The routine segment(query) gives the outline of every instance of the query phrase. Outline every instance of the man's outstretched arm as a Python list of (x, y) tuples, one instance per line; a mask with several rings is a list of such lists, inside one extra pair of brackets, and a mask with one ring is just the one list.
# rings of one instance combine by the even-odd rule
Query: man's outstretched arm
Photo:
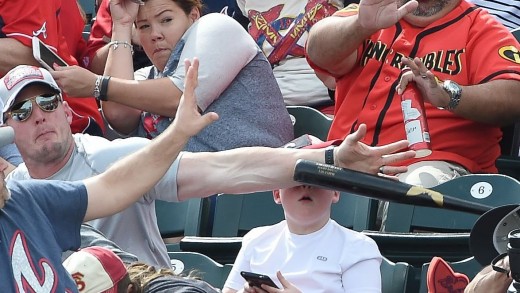
[(361, 0), (359, 6), (359, 13), (347, 17), (335, 16), (325, 18), (316, 23), (310, 30), (306, 46), (306, 51), (310, 60), (320, 67), (326, 70), (335, 77), (341, 76), (351, 71), (356, 61), (356, 51), (363, 41), (378, 30), (392, 26), (407, 14), (415, 10), (418, 4), (415, 0), (410, 1), (400, 6), (400, 0)]
[[(325, 149), (297, 149), (254, 147), (250, 147), (212, 153), (184, 153), (181, 159), (177, 176), (177, 190), (179, 200), (207, 196), (219, 193), (245, 193), (291, 187), (300, 184), (292, 180), (297, 159), (305, 159), (320, 162), (325, 162)], [(416, 152), (408, 151), (395, 153), (408, 147), (408, 141), (400, 141), (388, 145), (376, 147), (369, 147), (360, 141), (366, 133), (366, 127), (363, 123), (356, 132), (348, 136), (342, 144), (334, 149), (334, 157), (335, 165), (368, 173), (377, 174), (380, 167), (384, 165), (386, 174), (392, 174), (404, 172), (408, 168), (400, 166), (394, 167), (388, 165), (398, 165), (400, 161), (414, 157)]]
[(85, 221), (114, 214), (124, 209), (137, 200), (157, 183), (170, 167), (190, 137), (194, 135), (218, 118), (217, 113), (208, 113), (201, 116), (197, 108), (194, 90), (197, 84), (198, 68), (198, 62), (196, 58), (192, 64), (186, 60), (187, 75), (186, 80), (186, 89), (182, 98), (176, 118), (170, 126), (159, 136), (144, 148), (117, 162), (103, 173), (85, 180), (84, 182), (88, 192), (88, 204)]

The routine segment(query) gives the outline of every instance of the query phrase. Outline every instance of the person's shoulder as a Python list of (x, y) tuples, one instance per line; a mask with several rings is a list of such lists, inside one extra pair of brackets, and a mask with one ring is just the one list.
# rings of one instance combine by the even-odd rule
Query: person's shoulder
[(284, 231), (284, 228), (285, 230), (287, 226), (285, 220), (276, 224), (267, 226), (256, 227), (252, 229), (245, 235), (244, 236), (243, 240), (247, 242), (254, 241), (261, 241), (261, 240), (270, 238), (273, 235), (278, 235)]
[(77, 189), (85, 185), (80, 181), (74, 181), (52, 180), (46, 180), (29, 179), (25, 180), (9, 180), (7, 183), (8, 188), (12, 191), (20, 192), (32, 196), (36, 196), (46, 198), (48, 198), (47, 194), (55, 194), (59, 190), (66, 190)]
[(335, 221), (331, 219), (330, 224), (334, 230), (334, 233), (341, 236), (345, 241), (353, 245), (361, 245), (359, 246), (370, 245), (377, 246), (376, 242), (371, 238), (360, 232), (355, 231), (342, 226)]
[(99, 144), (103, 144), (109, 141), (105, 138), (100, 136), (95, 136), (87, 134), (80, 133), (76, 133), (74, 134), (73, 135), (74, 141), (77, 146), (80, 147), (84, 145)]
[(85, 134), (75, 134), (74, 137), (75, 143), (79, 154), (89, 162), (91, 168), (100, 171), (104, 171), (111, 164), (121, 158), (140, 149), (148, 144), (151, 140), (140, 137), (133, 137), (110, 140), (102, 137)]
[(25, 164), (26, 163), (22, 163), (19, 165), (11, 172), (6, 176), (6, 181), (13, 180), (26, 180), (31, 178), (29, 174), (28, 170)]
[(473, 22), (479, 24), (479, 22), (484, 22), (480, 25), (484, 25), (488, 22), (497, 22), (498, 24), (498, 20), (496, 20), (495, 16), (491, 15), (488, 10), (478, 6), (473, 3), (466, 1), (461, 1), (458, 6), (460, 13), (464, 14), (468, 17), (473, 19)]
[(96, 153), (105, 150), (115, 151), (120, 148), (123, 151), (128, 148), (132, 149), (137, 148), (143, 147), (149, 143), (149, 139), (138, 137), (120, 138), (112, 140), (109, 140), (103, 137), (97, 136), (93, 136), (86, 134), (74, 134), (74, 140), (77, 147), (80, 152), (86, 152), (87, 154)]

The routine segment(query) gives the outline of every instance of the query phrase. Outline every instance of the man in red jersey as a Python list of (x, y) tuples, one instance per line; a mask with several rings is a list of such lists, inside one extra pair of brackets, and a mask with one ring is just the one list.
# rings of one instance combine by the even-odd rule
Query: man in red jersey
[[(364, 142), (374, 146), (405, 138), (400, 95), (409, 82), (415, 82), (424, 100), (431, 139), (432, 154), (426, 157), (408, 161), (409, 172), (398, 175), (401, 181), (431, 187), (463, 174), (484, 172), (496, 173), (495, 161), (500, 154), (499, 142), (502, 135), (499, 127), (517, 120), (520, 115), (520, 46), (511, 34), (492, 16), (485, 11), (464, 0), (362, 0), (359, 5), (352, 5), (317, 23), (311, 30), (307, 45), (308, 58), (316, 68), (335, 77), (337, 82), (335, 116), (328, 139), (342, 138), (356, 129), (360, 123), (367, 124), (368, 132)], [(406, 73), (405, 67), (412, 69)]]
[[(31, 38), (36, 35), (42, 42), (49, 46), (69, 65), (77, 65), (78, 63), (72, 55), (62, 34), (62, 25), (60, 21), (66, 18), (59, 18), (62, 11), (62, 0), (52, 0), (48, 1), (36, 0), (20, 0), (14, 1), (0, 0), (0, 55), (0, 77), (17, 65), (24, 64), (40, 66), (33, 57)], [(101, 135), (104, 127), (95, 98), (78, 99), (74, 98), (69, 98), (64, 95), (64, 99), (68, 102), (74, 113), (71, 126), (74, 133), (87, 133)]]
[[(308, 59), (315, 69), (336, 77), (336, 100), (334, 118), (329, 135), (329, 139), (343, 138), (363, 123), (369, 128), (364, 143), (375, 146), (406, 137), (400, 96), (408, 83), (415, 82), (424, 101), (432, 152), (429, 156), (408, 161), (408, 172), (397, 175), (400, 181), (412, 184), (432, 187), (457, 177), (471, 173), (496, 173), (495, 161), (500, 154), (499, 142), (502, 136), (500, 125), (508, 124), (520, 118), (520, 46), (511, 34), (490, 14), (464, 0), (361, 0), (359, 5), (351, 5), (318, 23), (311, 29), (306, 47)], [(385, 229), (386, 204), (381, 204), (378, 217), (382, 222), (381, 230)]]

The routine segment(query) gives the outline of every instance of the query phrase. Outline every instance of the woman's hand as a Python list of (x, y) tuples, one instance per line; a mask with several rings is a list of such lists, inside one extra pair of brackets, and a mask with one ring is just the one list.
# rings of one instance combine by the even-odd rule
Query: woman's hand
[(69, 66), (61, 67), (54, 64), (54, 71), (49, 71), (64, 93), (65, 92), (68, 96), (75, 97), (91, 97), (93, 96), (97, 75), (93, 73), (88, 70), (78, 66)]
[(110, 12), (114, 25), (132, 26), (137, 16), (138, 10), (140, 5), (136, 3), (131, 0), (110, 0)]

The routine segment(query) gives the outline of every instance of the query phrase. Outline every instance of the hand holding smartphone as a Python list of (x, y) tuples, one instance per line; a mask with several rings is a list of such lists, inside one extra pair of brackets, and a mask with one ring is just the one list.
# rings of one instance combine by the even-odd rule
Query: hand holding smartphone
[(33, 55), (36, 60), (46, 69), (50, 71), (54, 71), (53, 66), (54, 62), (60, 66), (68, 66), (68, 64), (64, 61), (52, 50), (48, 47), (37, 37), (33, 35), (32, 40), (32, 45)]
[(279, 288), (272, 280), (269, 276), (260, 274), (253, 273), (251, 272), (241, 271), (241, 276), (248, 282), (250, 286), (261, 288), (261, 284), (265, 284), (267, 285), (278, 289)]

